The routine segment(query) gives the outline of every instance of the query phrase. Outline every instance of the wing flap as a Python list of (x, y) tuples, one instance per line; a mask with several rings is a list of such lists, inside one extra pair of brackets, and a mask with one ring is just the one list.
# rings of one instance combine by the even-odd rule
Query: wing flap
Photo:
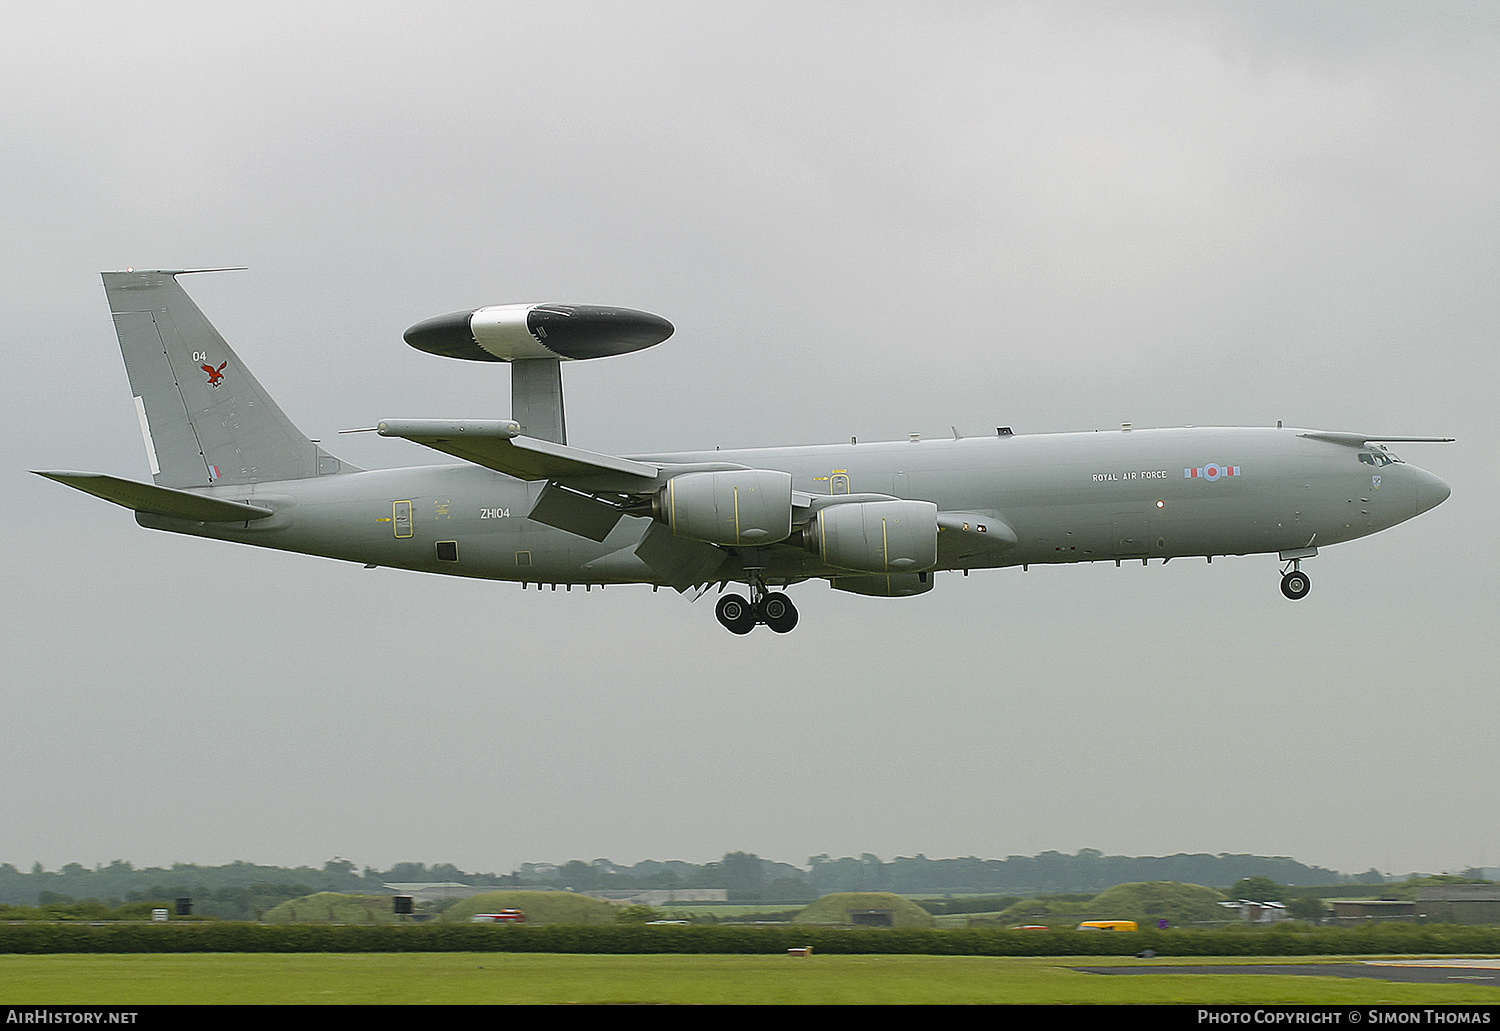
[(703, 543), (676, 537), (663, 524), (653, 523), (641, 541), (633, 550), (634, 556), (679, 593), (710, 582), (727, 558), (727, 553), (722, 549)]
[(602, 543), (625, 515), (622, 510), (585, 494), (570, 490), (553, 481), (548, 481), (527, 518)]
[(660, 524), (653, 524), (638, 543), (603, 556), (584, 565), (583, 569), (606, 580), (643, 580), (664, 584), (681, 593), (711, 583), (728, 557), (725, 551), (710, 545), (677, 537)]

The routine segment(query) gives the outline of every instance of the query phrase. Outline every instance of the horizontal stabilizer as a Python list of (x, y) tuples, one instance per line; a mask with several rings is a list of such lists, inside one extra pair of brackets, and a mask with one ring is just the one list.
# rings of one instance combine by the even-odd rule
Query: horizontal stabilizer
[(265, 518), (274, 514), (271, 510), (241, 502), (229, 501), (180, 490), (152, 485), (97, 473), (50, 471), (34, 471), (38, 475), (51, 479), (131, 510), (171, 518), (207, 522), (238, 522)]
[(592, 452), (549, 441), (521, 435), (519, 424), (509, 420), (382, 420), (376, 428), (380, 435), (405, 439), (510, 476), (529, 481), (553, 479), (565, 481), (610, 476), (619, 492), (646, 491), (660, 486), (660, 466)]

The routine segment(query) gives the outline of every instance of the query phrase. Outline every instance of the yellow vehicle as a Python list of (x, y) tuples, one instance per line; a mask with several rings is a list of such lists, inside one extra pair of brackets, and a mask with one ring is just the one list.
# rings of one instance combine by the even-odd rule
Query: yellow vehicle
[(1139, 930), (1136, 921), (1124, 920), (1096, 920), (1081, 922), (1076, 929), (1082, 931), (1128, 931), (1133, 932)]

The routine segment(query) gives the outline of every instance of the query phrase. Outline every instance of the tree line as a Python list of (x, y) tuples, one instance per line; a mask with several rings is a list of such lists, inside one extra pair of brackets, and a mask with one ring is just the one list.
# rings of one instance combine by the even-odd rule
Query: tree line
[(0, 904), (27, 905), (94, 900), (119, 904), (192, 897), (196, 912), (228, 919), (254, 919), (256, 913), (288, 899), (321, 891), (355, 894), (383, 893), (388, 883), (453, 882), (477, 886), (542, 888), (581, 891), (723, 889), (734, 902), (804, 903), (838, 891), (888, 891), (900, 894), (1017, 894), (1098, 892), (1117, 884), (1147, 881), (1175, 881), (1225, 888), (1245, 878), (1261, 876), (1290, 887), (1384, 882), (1375, 870), (1353, 877), (1285, 857), (1221, 854), (1183, 854), (1161, 857), (1110, 856), (1091, 848), (1070, 855), (1050, 850), (1035, 856), (1010, 856), (1004, 859), (901, 857), (886, 861), (867, 853), (857, 857), (812, 856), (803, 867), (765, 859), (751, 852), (727, 852), (719, 861), (699, 864), (675, 860), (618, 864), (606, 859), (524, 864), (508, 874), (466, 872), (451, 864), (398, 863), (382, 871), (337, 857), (320, 866), (280, 867), (239, 862), (214, 867), (179, 862), (168, 867), (137, 867), (122, 859), (90, 868), (74, 862), (52, 872), (35, 863), (28, 874), (9, 863), (0, 864)]

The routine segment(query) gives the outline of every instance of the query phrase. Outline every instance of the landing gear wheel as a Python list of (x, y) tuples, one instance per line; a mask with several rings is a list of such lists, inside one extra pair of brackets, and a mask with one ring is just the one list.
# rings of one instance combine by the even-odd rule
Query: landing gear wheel
[(739, 635), (748, 634), (755, 626), (758, 620), (755, 611), (746, 599), (737, 595), (727, 595), (720, 600), (716, 607), (716, 616), (723, 626), (731, 632)]
[(798, 612), (788, 597), (784, 593), (774, 592), (765, 596), (761, 601), (759, 607), (760, 621), (764, 623), (774, 632), (782, 634), (789, 632), (796, 626), (798, 619)]
[(1310, 590), (1310, 580), (1308, 576), (1297, 570), (1285, 574), (1281, 581), (1281, 590), (1285, 597), (1291, 600), (1298, 600), (1306, 596)]

